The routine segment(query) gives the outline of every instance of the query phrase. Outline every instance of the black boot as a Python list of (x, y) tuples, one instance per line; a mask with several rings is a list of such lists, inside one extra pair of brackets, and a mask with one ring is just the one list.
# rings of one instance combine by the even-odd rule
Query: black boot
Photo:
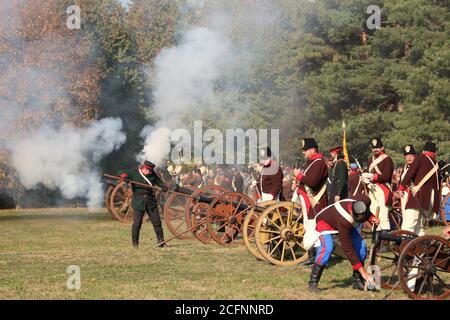
[(325, 267), (326, 266), (321, 266), (315, 263), (314, 262), (311, 273), (310, 278), (308, 291), (314, 293), (318, 293), (319, 291), (318, 287), (317, 289), (318, 281), (319, 283), (323, 271)]
[(160, 229), (156, 228), (155, 229), (155, 230), (157, 234), (157, 243), (159, 248), (167, 247), (167, 244), (165, 243), (164, 238), (162, 227)]
[(162, 248), (167, 246), (167, 245), (164, 240), (164, 236), (162, 231), (162, 227), (160, 231), (158, 229), (157, 236), (157, 244), (159, 248)]
[(140, 230), (134, 226), (132, 226), (132, 242), (133, 248), (139, 248), (139, 236)]
[(158, 239), (157, 242), (157, 244), (159, 248), (163, 248), (168, 246), (164, 241), (164, 239)]
[(314, 264), (315, 256), (315, 249), (314, 247), (308, 250), (308, 259), (305, 261), (299, 264), (299, 265), (303, 266), (307, 266), (312, 265)]
[(357, 289), (363, 291), (364, 291), (364, 287), (365, 287), (364, 283), (365, 281), (362, 276), (360, 272), (356, 270), (354, 270), (353, 273), (353, 289)]
[(158, 247), (162, 248), (166, 246), (167, 246), (164, 242), (164, 235), (162, 226), (160, 222), (158, 223), (153, 223), (154, 230), (157, 237), (157, 244), (161, 244)]

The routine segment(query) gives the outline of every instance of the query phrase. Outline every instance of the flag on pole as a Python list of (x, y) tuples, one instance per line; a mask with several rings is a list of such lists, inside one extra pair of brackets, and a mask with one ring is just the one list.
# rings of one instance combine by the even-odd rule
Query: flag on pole
[(348, 153), (346, 139), (346, 126), (344, 121), (342, 122), (343, 136), (343, 144), (342, 142), (343, 148), (344, 158), (347, 164), (348, 169), (350, 167), (350, 163)]

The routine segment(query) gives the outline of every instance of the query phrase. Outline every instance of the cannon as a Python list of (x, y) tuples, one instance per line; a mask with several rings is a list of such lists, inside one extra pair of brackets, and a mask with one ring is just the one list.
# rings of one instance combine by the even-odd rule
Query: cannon
[(386, 233), (382, 233), (376, 241), (373, 248), (374, 252), (371, 259), (370, 264), (379, 266), (381, 275), (381, 286), (390, 290), (385, 298), (389, 296), (393, 290), (402, 289), (411, 298), (417, 300), (440, 300), (447, 299), (450, 294), (450, 242), (442, 237), (434, 235), (419, 236), (411, 232), (403, 230), (397, 230)]
[[(302, 238), (304, 231), (299, 207), (291, 202), (282, 202), (274, 201), (257, 205), (248, 195), (228, 191), (220, 186), (210, 185), (199, 188), (187, 188), (176, 185), (170, 191), (163, 208), (165, 225), (174, 236), (166, 241), (167, 242), (175, 238), (182, 239), (188, 238), (187, 234), (191, 234), (197, 239), (206, 244), (212, 241), (224, 246), (231, 246), (245, 243), (251, 253), (270, 262), (283, 265), (299, 263), (307, 258), (306, 252), (301, 246)], [(120, 212), (121, 220), (126, 220), (132, 218), (131, 197), (131, 188), (125, 182), (119, 182), (111, 193), (109, 204), (112, 212)], [(273, 219), (287, 223), (292, 230), (284, 230), (281, 237), (284, 242), (269, 250), (265, 247), (271, 242), (263, 236), (272, 233), (278, 233), (266, 221), (273, 221)], [(110, 178), (120, 180), (118, 176), (104, 175)], [(264, 223), (257, 224), (261, 216)], [(144, 185), (155, 189), (159, 191), (158, 187)], [(273, 215), (278, 215), (275, 219)]]
[[(176, 184), (174, 189), (169, 190), (169, 195), (165, 201), (162, 211), (167, 228), (178, 239), (187, 238), (186, 234), (189, 232), (203, 243), (209, 243), (211, 239), (222, 245), (235, 245), (243, 238), (238, 236), (241, 232), (241, 227), (247, 211), (256, 205), (248, 196), (237, 193), (229, 193), (221, 186), (209, 185), (199, 188), (181, 187)], [(133, 211), (131, 204), (131, 198), (132, 192), (129, 184), (120, 181), (120, 177), (105, 174), (106, 177), (119, 181), (116, 186), (108, 190), (109, 195), (108, 210), (119, 220), (123, 222), (132, 221)], [(157, 195), (162, 193), (158, 187), (144, 185), (144, 186), (155, 189)], [(134, 181), (129, 183), (143, 185)]]

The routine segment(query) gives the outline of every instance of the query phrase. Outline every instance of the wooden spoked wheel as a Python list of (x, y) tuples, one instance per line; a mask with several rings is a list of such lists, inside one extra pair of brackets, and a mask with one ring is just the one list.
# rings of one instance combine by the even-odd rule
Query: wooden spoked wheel
[(104, 200), (105, 206), (110, 214), (115, 218), (110, 207), (110, 202), (111, 194), (115, 186), (109, 185), (105, 193), (105, 197)]
[[(249, 252), (257, 258), (261, 260), (266, 260), (259, 252), (256, 246), (255, 237), (255, 231), (256, 223), (259, 217), (262, 212), (255, 210), (257, 208), (252, 208), (245, 218), (244, 221), (242, 232), (244, 243)], [(268, 207), (277, 203), (279, 201), (273, 200), (265, 201), (257, 204), (258, 207)]]
[(255, 237), (257, 247), (261, 255), (272, 264), (284, 266), (295, 265), (304, 261), (308, 258), (307, 252), (303, 246), (302, 242), (305, 231), (303, 224), (303, 218), (301, 208), (298, 204), (291, 202), (281, 202), (266, 208), (256, 222)]
[[(387, 241), (383, 240), (376, 243), (370, 264), (379, 266), (381, 275), (381, 287), (386, 289), (390, 289), (395, 286), (398, 282), (397, 266), (401, 252), (404, 241), (400, 244), (391, 241)], [(393, 236), (406, 236), (412, 239), (416, 238), (417, 234), (409, 231), (403, 230), (395, 230), (388, 233)]]
[[(165, 203), (163, 211), (164, 213), (164, 221), (169, 231), (174, 235), (176, 235), (187, 229), (187, 225), (185, 215), (186, 206), (188, 197), (174, 193), (170, 194)], [(188, 233), (183, 234), (178, 236), (177, 239), (185, 239), (193, 236)], [(190, 187), (186, 187), (189, 189), (195, 189)]]
[(208, 208), (206, 225), (212, 239), (221, 245), (228, 246), (235, 245), (243, 242), (242, 231), (245, 217), (255, 206), (254, 201), (248, 196), (240, 193), (230, 192), (221, 195), (215, 198)]
[(389, 219), (389, 221), (392, 229), (392, 226), (394, 230), (399, 230), (401, 229), (402, 221), (402, 217), (401, 208), (394, 208), (393, 206), (393, 208), (389, 210), (389, 215), (388, 213)]
[(196, 227), (191, 231), (194, 236), (202, 242), (206, 244), (210, 242), (211, 236), (208, 230), (206, 225), (207, 215), (209, 203), (200, 202), (195, 199), (201, 196), (213, 199), (218, 196), (227, 192), (225, 188), (219, 186), (213, 185), (207, 185), (199, 189), (196, 189), (189, 198), (186, 204), (185, 211), (185, 218), (187, 227), (190, 228)]
[(406, 245), (399, 258), (398, 269), (398, 275), (402, 289), (408, 294), (410, 298), (418, 300), (440, 300), (447, 299), (450, 295), (450, 242), (441, 237), (432, 235), (424, 235), (413, 240)]
[(160, 190), (154, 190), (154, 194), (155, 198), (157, 201), (159, 214), (164, 218), (164, 211), (165, 203), (167, 202), (168, 198), (168, 193), (163, 192)]
[(450, 223), (450, 221), (447, 220), (446, 211), (446, 207), (449, 206), (450, 206), (450, 193), (448, 194), (447, 194), (442, 202), (442, 204), (440, 210), (440, 214), (442, 221), (444, 225), (449, 225)]
[(112, 214), (115, 219), (124, 223), (132, 223), (133, 219), (133, 209), (131, 205), (132, 193), (132, 189), (126, 182), (121, 182), (112, 190), (110, 198), (110, 209)]

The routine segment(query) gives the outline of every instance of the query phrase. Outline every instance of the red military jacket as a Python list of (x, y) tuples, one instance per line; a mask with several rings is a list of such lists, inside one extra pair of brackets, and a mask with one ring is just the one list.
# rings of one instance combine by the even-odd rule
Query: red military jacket
[[(432, 209), (435, 213), (439, 211), (440, 193), (440, 185), (439, 170), (433, 174), (417, 193), (414, 198), (410, 192), (405, 208), (408, 209), (417, 209), (421, 208), (428, 211), (430, 208), (431, 201), (433, 200), (433, 205)], [(433, 167), (436, 163), (436, 157), (434, 153), (430, 152), (425, 152), (417, 157), (411, 165), (400, 184), (399, 191), (405, 191), (410, 184), (418, 185), (421, 181)], [(434, 192), (434, 198), (431, 200), (432, 189)]]
[[(373, 157), (369, 158), (368, 165), (369, 173), (374, 173), (373, 182), (376, 184), (382, 189), (384, 193), (387, 207), (392, 205), (392, 193), (390, 189), (386, 184), (391, 184), (394, 169), (394, 165), (392, 159), (388, 156), (383, 160), (375, 167), (370, 169), (371, 164), (377, 158)], [(383, 151), (379, 156), (379, 157), (385, 154)], [(376, 167), (379, 169), (377, 171)]]
[(365, 193), (364, 186), (363, 182), (360, 180), (360, 176), (361, 176), (359, 172), (352, 171), (349, 173), (348, 192), (348, 196), (351, 197), (355, 195), (361, 195)]
[[(336, 203), (327, 207), (318, 216), (316, 220), (317, 224), (315, 229), (320, 232), (327, 231), (338, 231), (338, 234), (341, 246), (347, 258), (352, 265), (353, 270), (358, 270), (363, 264), (353, 246), (352, 235), (354, 221), (351, 215), (352, 209), (352, 203), (356, 200), (362, 200), (362, 197), (368, 197), (366, 196), (355, 196), (355, 197), (339, 201)], [(348, 214), (347, 219), (335, 208), (338, 202)], [(369, 219), (370, 223), (374, 217), (373, 214)]]
[(297, 193), (301, 194), (305, 200), (308, 214), (308, 216), (310, 219), (314, 218), (316, 214), (321, 210), (327, 206), (327, 192), (325, 191), (319, 200), (312, 209), (307, 192), (305, 186), (307, 186), (311, 189), (313, 196), (317, 195), (320, 191), (322, 187), (326, 184), (328, 176), (328, 168), (326, 164), (322, 153), (316, 153), (308, 159), (306, 165), (305, 170), (296, 177), (298, 184)]
[[(264, 164), (261, 173), (261, 179), (260, 183), (262, 192), (272, 195), (274, 199), (280, 194), (282, 193), (283, 185), (283, 179), (284, 175), (276, 160), (272, 159), (266, 164)], [(275, 171), (277, 165), (278, 168), (275, 174), (272, 174), (272, 171)]]

